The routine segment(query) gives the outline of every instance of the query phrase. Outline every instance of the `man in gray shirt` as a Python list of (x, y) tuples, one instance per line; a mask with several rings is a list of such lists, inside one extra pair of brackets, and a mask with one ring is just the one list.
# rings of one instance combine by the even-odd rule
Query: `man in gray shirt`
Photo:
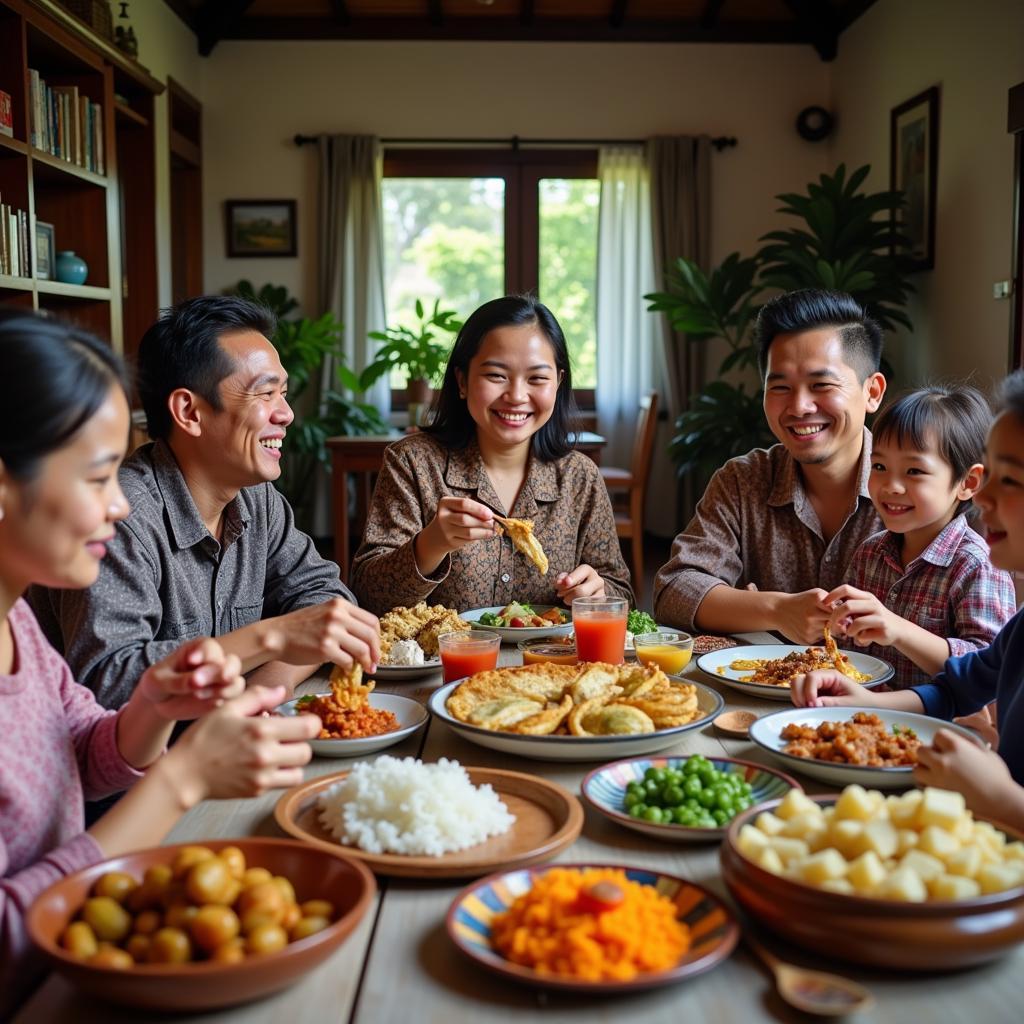
[(72, 591), (32, 588), (30, 600), (42, 627), (82, 683), (93, 689), (104, 706), (121, 707), (146, 669), (192, 637), (214, 635), (227, 652), (238, 654), (250, 684), (294, 686), (327, 660), (348, 667), (355, 659), (369, 672), (380, 657), (378, 619), (356, 605), (335, 564), (319, 557), (310, 538), (295, 527), (290, 506), (271, 482), (279, 477), (282, 445), (293, 414), (286, 400), (287, 377), (269, 337), (276, 326), (269, 311), (239, 298), (212, 296), (189, 300), (165, 312), (143, 338), (139, 352), (139, 389), (153, 443), (137, 449), (120, 468), (120, 483), (132, 509), (108, 545), (98, 581), (89, 589)]

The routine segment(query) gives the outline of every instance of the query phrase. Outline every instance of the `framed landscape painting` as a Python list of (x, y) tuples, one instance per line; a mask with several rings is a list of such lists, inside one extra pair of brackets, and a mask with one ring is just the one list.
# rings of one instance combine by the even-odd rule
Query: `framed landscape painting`
[(292, 257), (297, 255), (296, 220), (296, 200), (226, 200), (227, 228), (227, 257)]
[(905, 205), (900, 215), (900, 230), (909, 240), (908, 254), (917, 269), (930, 269), (934, 266), (939, 92), (938, 87), (932, 87), (891, 110), (891, 188), (904, 191)]

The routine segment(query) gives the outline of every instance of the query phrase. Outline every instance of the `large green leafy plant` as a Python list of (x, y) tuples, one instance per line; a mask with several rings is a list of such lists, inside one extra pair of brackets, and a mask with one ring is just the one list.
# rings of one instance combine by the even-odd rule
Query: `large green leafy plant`
[[(288, 375), (288, 399), (296, 413), (296, 419), (289, 428), (281, 476), (276, 484), (288, 498), (300, 520), (307, 522), (312, 508), (317, 464), (331, 469), (325, 441), (331, 436), (387, 433), (388, 427), (376, 406), (357, 399), (368, 388), (367, 371), (358, 376), (346, 363), (341, 343), (342, 325), (330, 312), (316, 318), (289, 318), (299, 305), (283, 286), (265, 285), (257, 292), (249, 280), (241, 280), (231, 292), (269, 308), (277, 317), (277, 328), (271, 340)], [(335, 370), (334, 384), (318, 397), (308, 385), (318, 379), (323, 361), (333, 357)]]
[(440, 300), (435, 301), (432, 310), (427, 309), (419, 299), (415, 301), (417, 322), (413, 327), (395, 326), (369, 333), (370, 338), (384, 342), (361, 376), (366, 387), (394, 369), (405, 371), (407, 381), (424, 380), (433, 386), (440, 383), (450, 350), (453, 335), (462, 326), (454, 311), (440, 309)]
[(806, 194), (779, 194), (780, 212), (798, 219), (800, 224), (768, 233), (760, 239), (767, 244), (747, 259), (734, 252), (707, 275), (692, 261), (678, 258), (666, 272), (666, 291), (647, 295), (650, 311), (666, 314), (674, 330), (686, 336), (686, 344), (705, 344), (714, 339), (724, 339), (729, 349), (720, 366), (718, 377), (698, 392), (676, 422), (677, 432), (669, 448), (681, 474), (696, 472), (706, 478), (731, 457), (774, 442), (762, 413), (760, 384), (748, 389), (748, 381), (722, 379), (731, 372), (748, 378), (757, 365), (757, 350), (751, 333), (755, 316), (770, 292), (778, 289), (825, 288), (849, 292), (887, 329), (912, 326), (903, 308), (913, 288), (908, 279), (912, 264), (901, 252), (908, 241), (896, 231), (896, 214), (903, 202), (902, 192), (889, 191), (867, 194), (859, 191), (871, 168), (864, 165), (847, 178), (844, 164), (807, 186)]

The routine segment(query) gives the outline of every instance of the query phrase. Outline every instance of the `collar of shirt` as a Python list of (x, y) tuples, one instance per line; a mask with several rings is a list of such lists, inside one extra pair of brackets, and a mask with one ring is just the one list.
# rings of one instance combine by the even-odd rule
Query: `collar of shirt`
[[(945, 567), (950, 565), (959, 548), (968, 527), (966, 516), (962, 514), (955, 517), (926, 548), (926, 549), (905, 568), (909, 570), (920, 562), (927, 562), (937, 566)], [(900, 535), (889, 531), (886, 535), (883, 548), (883, 556), (896, 568), (903, 570), (900, 559)]]
[[(449, 452), (444, 478), (447, 485), (453, 488), (475, 491), (479, 500), (496, 510), (503, 508), (487, 475), (477, 444), (473, 442), (463, 450)], [(536, 515), (539, 502), (556, 502), (558, 498), (558, 475), (554, 465), (540, 460), (531, 454), (527, 470), (527, 476), (514, 507), (508, 514), (515, 512), (524, 517)]]
[[(792, 504), (798, 511), (809, 503), (796, 460), (783, 448), (784, 458), (782, 468), (775, 481), (768, 499), (769, 506), (783, 506)], [(871, 502), (868, 490), (868, 479), (870, 474), (872, 438), (870, 431), (865, 427), (863, 431), (863, 440), (859, 468), (859, 487), (858, 498)]]
[[(169, 446), (162, 440), (157, 440), (153, 445), (151, 454), (155, 480), (163, 498), (171, 536), (178, 549), (186, 549), (209, 539), (215, 540), (200, 515), (173, 453)], [(223, 542), (217, 546), (226, 548), (238, 538), (248, 527), (251, 515), (238, 494), (224, 510)]]

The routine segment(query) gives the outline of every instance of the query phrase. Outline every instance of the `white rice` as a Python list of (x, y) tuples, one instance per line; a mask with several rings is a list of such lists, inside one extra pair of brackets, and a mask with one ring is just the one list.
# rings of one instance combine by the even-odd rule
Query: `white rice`
[(436, 856), (465, 849), (509, 830), (515, 819), (489, 784), (475, 787), (459, 762), (442, 758), (435, 764), (426, 764), (412, 757), (400, 759), (385, 755), (373, 762), (357, 762), (346, 778), (322, 793), (318, 799), (318, 814), (321, 824), (339, 842), (356, 846), (368, 852)]

